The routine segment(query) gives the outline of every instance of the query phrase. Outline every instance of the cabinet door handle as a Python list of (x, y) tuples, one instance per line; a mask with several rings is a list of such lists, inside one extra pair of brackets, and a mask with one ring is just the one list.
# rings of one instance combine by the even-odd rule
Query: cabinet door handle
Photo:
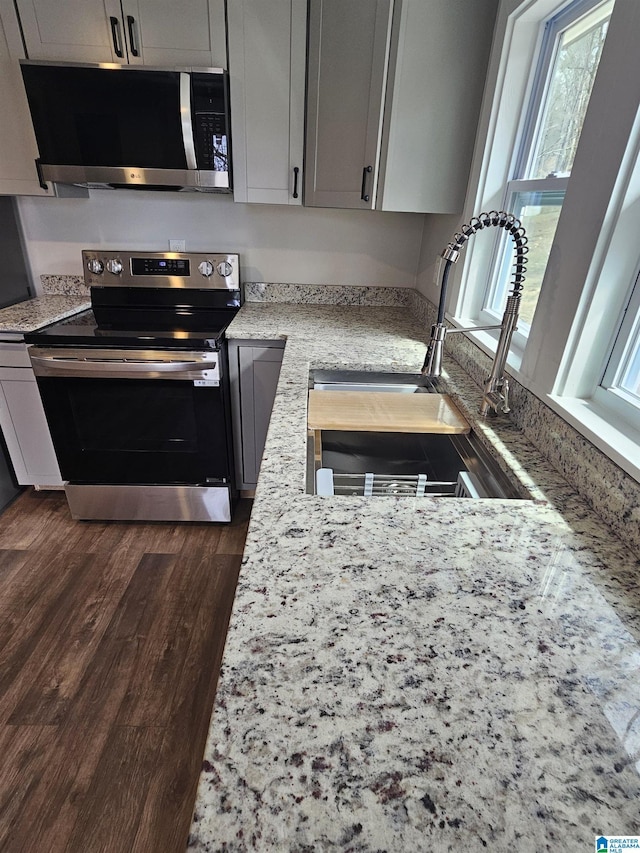
[(299, 167), (294, 167), (293, 171), (294, 173), (294, 181), (292, 197), (297, 200), (298, 196), (298, 187)]
[(370, 200), (369, 194), (366, 194), (366, 187), (367, 175), (372, 172), (372, 166), (370, 165), (363, 168), (362, 182), (361, 191), (361, 200), (367, 202)]
[(120, 30), (120, 23), (118, 17), (111, 16), (110, 21), (113, 45), (116, 56), (120, 58), (124, 58)]
[(132, 55), (135, 57), (139, 57), (140, 55), (139, 50), (137, 45), (135, 29), (135, 19), (132, 15), (127, 15), (127, 22), (129, 37), (129, 43)]

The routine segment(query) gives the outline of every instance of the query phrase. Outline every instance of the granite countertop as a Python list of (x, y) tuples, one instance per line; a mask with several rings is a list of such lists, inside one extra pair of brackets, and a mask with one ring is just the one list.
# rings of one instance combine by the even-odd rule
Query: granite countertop
[[(245, 304), (229, 330), (229, 337), (249, 340), (287, 337), (287, 341), (199, 785), (189, 849), (201, 851), (320, 851), (591, 850), (596, 835), (640, 835), (640, 688), (637, 675), (640, 662), (640, 563), (506, 419), (474, 426), (486, 443), (497, 449), (515, 481), (533, 497), (519, 501), (320, 497), (305, 494), (306, 393), (309, 369), (338, 367), (417, 372), (425, 353), (425, 330), (404, 309), (305, 305)], [(449, 358), (446, 378), (460, 408), (473, 421), (480, 392)]]
[(21, 333), (32, 332), (91, 307), (90, 296), (49, 294), (28, 300), (0, 310), (0, 333)]

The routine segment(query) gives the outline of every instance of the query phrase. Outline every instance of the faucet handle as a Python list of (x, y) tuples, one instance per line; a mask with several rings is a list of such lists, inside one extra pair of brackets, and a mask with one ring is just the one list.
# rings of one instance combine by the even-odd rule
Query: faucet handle
[(511, 410), (509, 403), (509, 380), (505, 377), (503, 377), (502, 388), (502, 398), (503, 400), (501, 408), (503, 413), (508, 414)]
[(510, 412), (509, 401), (509, 380), (504, 376), (497, 381), (489, 379), (486, 383), (480, 409), (481, 416), (485, 416), (489, 415), (493, 416), (498, 415), (501, 411), (506, 414)]

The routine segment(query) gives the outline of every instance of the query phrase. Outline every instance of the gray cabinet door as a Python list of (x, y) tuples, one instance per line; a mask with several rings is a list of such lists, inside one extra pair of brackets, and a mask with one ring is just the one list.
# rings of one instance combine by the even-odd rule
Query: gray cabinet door
[(2, 437), (0, 435), (0, 513), (4, 508), (21, 490), (14, 482), (14, 475), (10, 465), (9, 456), (5, 454)]
[(497, 7), (497, 0), (402, 0), (395, 8), (389, 72), (377, 207), (383, 210), (426, 213), (459, 213), (463, 208), (481, 105)]
[(302, 201), (302, 176), (304, 141), (304, 115), (307, 0), (234, 0), (228, 7), (229, 64), (234, 175), (234, 201), (300, 205)]
[(225, 9), (223, 0), (189, 0), (183, 3), (172, 0), (122, 0), (123, 26), (127, 40), (129, 63), (165, 67), (227, 67)]
[(256, 486), (277, 386), (283, 354), (283, 342), (274, 342), (270, 347), (266, 342), (262, 345), (244, 345), (231, 341), (229, 347), (229, 354), (237, 482), (238, 489), (251, 490)]
[(304, 202), (306, 206), (371, 209), (375, 204), (391, 28), (392, 0), (311, 0), (309, 6), (308, 89), (307, 102), (307, 130)]
[(183, 66), (226, 67), (226, 28), (224, 0), (189, 0), (180, 4), (170, 0), (122, 0), (76, 0), (16, 0), (29, 59), (89, 62), (112, 62), (167, 67)]
[(36, 381), (31, 368), (19, 369), (14, 368), (4, 369), (0, 366), (0, 424), (18, 482), (23, 485), (60, 486), (62, 481)]
[[(88, 62), (127, 62), (121, 18), (120, 0), (17, 0), (17, 5), (29, 59), (37, 59)], [(116, 55), (116, 44), (124, 55)], [(118, 22), (113, 24), (113, 32), (111, 20)]]

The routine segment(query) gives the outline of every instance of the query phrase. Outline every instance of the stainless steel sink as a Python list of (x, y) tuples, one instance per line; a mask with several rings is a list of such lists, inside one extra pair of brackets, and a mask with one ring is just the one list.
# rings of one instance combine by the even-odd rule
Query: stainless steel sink
[(315, 390), (348, 391), (361, 391), (399, 393), (436, 393), (441, 391), (436, 382), (419, 374), (385, 373), (346, 370), (340, 371), (316, 370), (312, 372), (312, 382), (311, 387)]
[(309, 433), (308, 492), (320, 495), (389, 495), (517, 499), (520, 495), (474, 434), (433, 434), (358, 432), (323, 430)]
[[(308, 465), (307, 492), (320, 495), (379, 495), (457, 497), (514, 499), (523, 498), (473, 431), (466, 434), (370, 432), (333, 430), (310, 430), (308, 436)], [(435, 393), (444, 390), (430, 380), (411, 374), (370, 373), (355, 371), (317, 371), (313, 372), (310, 385), (315, 390), (387, 391), (391, 393)]]

